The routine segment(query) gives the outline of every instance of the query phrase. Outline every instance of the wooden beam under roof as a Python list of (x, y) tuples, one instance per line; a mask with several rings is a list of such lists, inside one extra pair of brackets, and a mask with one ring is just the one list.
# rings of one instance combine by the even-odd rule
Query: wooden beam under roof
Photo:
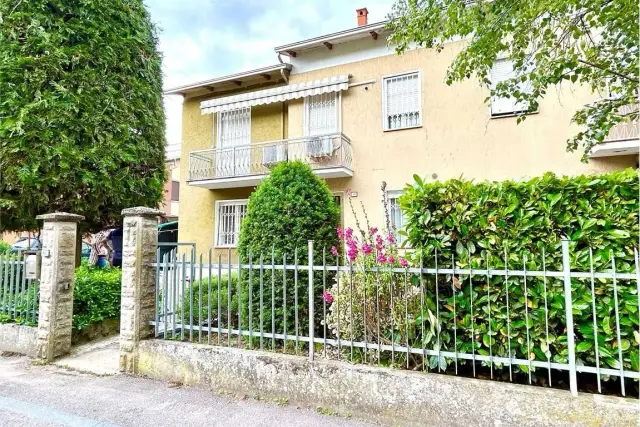
[(328, 48), (330, 50), (332, 50), (333, 46), (330, 42), (323, 42), (324, 46)]

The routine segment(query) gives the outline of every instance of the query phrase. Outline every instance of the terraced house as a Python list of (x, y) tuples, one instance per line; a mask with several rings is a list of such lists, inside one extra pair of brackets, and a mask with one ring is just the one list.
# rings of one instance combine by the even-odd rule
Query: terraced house
[[(373, 223), (383, 224), (380, 187), (383, 180), (388, 184), (392, 223), (402, 228), (402, 219), (396, 198), (414, 173), (436, 181), (462, 176), (479, 180), (517, 179), (539, 175), (548, 171), (570, 175), (604, 171), (636, 166), (639, 142), (637, 128), (630, 124), (613, 129), (607, 143), (593, 150), (589, 164), (580, 162), (581, 153), (566, 153), (564, 142), (578, 130), (570, 123), (573, 112), (596, 96), (584, 88), (567, 86), (549, 94), (522, 124), (517, 124), (515, 113), (526, 107), (507, 99), (493, 99), (487, 104), (488, 91), (474, 79), (448, 86), (444, 82), (447, 68), (465, 41), (451, 41), (440, 54), (430, 49), (413, 49), (400, 56), (386, 42), (385, 23), (367, 23), (367, 9), (358, 9), (357, 14), (358, 27), (276, 47), (273, 66), (252, 70), (171, 89), (166, 93), (184, 96), (183, 111), (182, 159), (186, 159), (180, 178), (181, 203), (179, 240), (195, 242), (202, 253), (211, 247), (225, 255), (237, 245), (241, 219), (246, 211), (247, 199), (256, 186), (278, 162), (300, 160), (307, 163), (323, 178), (342, 205), (342, 220), (345, 225), (353, 225), (352, 213), (344, 205), (346, 188), (357, 203), (363, 202)], [(497, 82), (508, 77), (512, 71), (509, 58), (498, 61), (492, 72), (492, 79)]]

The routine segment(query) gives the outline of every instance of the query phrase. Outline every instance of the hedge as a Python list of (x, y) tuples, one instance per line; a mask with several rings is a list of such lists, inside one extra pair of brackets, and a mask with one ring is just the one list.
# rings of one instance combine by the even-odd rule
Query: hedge
[(99, 323), (107, 319), (119, 318), (121, 303), (121, 270), (117, 268), (97, 268), (83, 263), (75, 272), (74, 288), (73, 325), (73, 330), (82, 330), (92, 324)]
[[(635, 272), (634, 249), (638, 243), (638, 176), (636, 171), (627, 170), (598, 176), (558, 177), (550, 173), (524, 182), (509, 181), (476, 183), (463, 179), (426, 183), (415, 175), (414, 183), (407, 185), (400, 201), (406, 220), (405, 234), (411, 247), (415, 249), (413, 261), (417, 264), (421, 258), (425, 266), (434, 266), (436, 248), (440, 267), (450, 267), (453, 254), (456, 267), (495, 268), (542, 270), (544, 266), (548, 270), (562, 270), (561, 240), (565, 236), (570, 239), (572, 271), (590, 272), (590, 247), (595, 271), (609, 271), (614, 257), (617, 272)], [(453, 329), (457, 329), (459, 351), (489, 354), (489, 345), (494, 356), (508, 356), (507, 320), (505, 279), (501, 277), (454, 277), (442, 275), (438, 283), (442, 349), (453, 349)], [(526, 297), (522, 277), (508, 279), (512, 356), (524, 359), (565, 362), (567, 357), (563, 283), (558, 278), (538, 279), (528, 277)], [(617, 341), (612, 280), (600, 279), (595, 281), (598, 345), (601, 367), (619, 368), (618, 351), (622, 348), (624, 368), (638, 370), (639, 321), (637, 287), (635, 281), (618, 280), (621, 340)], [(572, 292), (578, 363), (596, 366), (590, 280), (573, 279)], [(428, 348), (434, 345), (438, 329), (433, 317), (436, 313), (435, 284), (432, 279), (428, 284), (423, 315), (416, 316), (416, 332), (424, 326), (427, 332), (419, 338)], [(548, 306), (549, 340), (546, 336), (545, 285)], [(449, 362), (430, 359), (431, 367)], [(455, 320), (452, 311), (454, 295), (457, 306)], [(489, 333), (489, 299), (491, 303), (491, 333)], [(473, 294), (473, 319), (471, 315), (470, 294)]]

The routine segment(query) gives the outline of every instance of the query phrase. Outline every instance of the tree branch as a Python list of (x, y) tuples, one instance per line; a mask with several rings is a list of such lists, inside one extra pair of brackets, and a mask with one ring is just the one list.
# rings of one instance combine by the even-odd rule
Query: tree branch
[(579, 62), (592, 67), (597, 68), (601, 70), (612, 74), (624, 79), (637, 83), (639, 82), (639, 80), (625, 75), (598, 65), (585, 60), (579, 59), (578, 60)]

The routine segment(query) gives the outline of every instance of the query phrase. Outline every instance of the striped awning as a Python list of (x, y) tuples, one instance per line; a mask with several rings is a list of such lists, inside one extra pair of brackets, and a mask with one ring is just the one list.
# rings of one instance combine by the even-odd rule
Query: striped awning
[(343, 75), (299, 84), (292, 84), (280, 87), (213, 99), (201, 102), (200, 106), (201, 110), (201, 114), (208, 114), (227, 111), (254, 106), (279, 102), (332, 92), (338, 92), (348, 89), (349, 76)]

